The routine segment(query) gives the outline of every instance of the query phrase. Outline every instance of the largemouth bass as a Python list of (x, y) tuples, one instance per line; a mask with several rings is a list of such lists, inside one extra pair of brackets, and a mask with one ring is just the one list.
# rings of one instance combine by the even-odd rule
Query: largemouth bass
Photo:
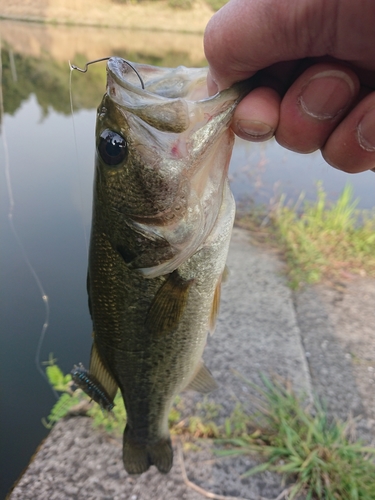
[(123, 441), (123, 459), (125, 468), (129, 474), (140, 474), (154, 464), (160, 472), (167, 473), (172, 466), (173, 454), (168, 427), (168, 414), (175, 396), (185, 388), (207, 392), (217, 386), (201, 359), (209, 330), (213, 331), (219, 306), (220, 290), (234, 217), (235, 204), (226, 177), (234, 139), (229, 126), (236, 105), (250, 89), (249, 82), (235, 85), (211, 98), (207, 97), (206, 83), (207, 69), (164, 69), (133, 63), (144, 82), (144, 90), (134, 72), (121, 58), (110, 58), (107, 64), (107, 90), (98, 109), (96, 132), (96, 164), (91, 238), (89, 256), (88, 283), (89, 305), (93, 323), (93, 342), (89, 372), (100, 385), (100, 391), (110, 402), (119, 386), (125, 403), (127, 420)]

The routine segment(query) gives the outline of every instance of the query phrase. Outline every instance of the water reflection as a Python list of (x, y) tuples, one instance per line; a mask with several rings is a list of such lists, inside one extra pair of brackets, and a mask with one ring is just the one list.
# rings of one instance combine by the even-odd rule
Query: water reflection
[[(7, 113), (13, 114), (31, 94), (35, 94), (43, 112), (47, 114), (49, 106), (59, 113), (70, 114), (68, 60), (81, 67), (89, 60), (115, 55), (133, 61), (156, 65), (173, 67), (182, 64), (188, 66), (205, 66), (201, 35), (139, 31), (83, 27), (56, 26), (7, 21), (0, 21), (2, 45), (4, 106)], [(99, 64), (91, 67), (85, 78), (76, 74), (73, 82), (75, 103), (76, 108), (95, 109), (105, 88), (105, 72)]]
[[(78, 169), (77, 160), (73, 147), (74, 141), (70, 117), (51, 112), (41, 121), (42, 110), (33, 94), (17, 111), (13, 116), (6, 115), (3, 123), (7, 138), (10, 162), (10, 171), (14, 200), (13, 221), (27, 254), (49, 297), (51, 310), (50, 323), (40, 359), (47, 360), (49, 352), (54, 352), (65, 371), (69, 370), (75, 359), (87, 360), (89, 350), (91, 326), (87, 310), (87, 299), (85, 289), (87, 255), (83, 229), (84, 223), (88, 232), (89, 206), (85, 210), (86, 218), (82, 223), (80, 202), (81, 196), (78, 174), (87, 175), (90, 185), (92, 172), (93, 158), (91, 153), (91, 170)], [(1, 452), (7, 454), (1, 457), (4, 463), (1, 467), (6, 473), (5, 477), (13, 480), (25, 465), (45, 433), (40, 419), (47, 414), (54, 400), (49, 388), (37, 372), (34, 363), (34, 356), (44, 320), (44, 305), (39, 291), (7, 222), (8, 204), (8, 194), (3, 180), (1, 186), (1, 216), (2, 234), (0, 246), (1, 256), (1, 299), (2, 337), (3, 344), (1, 365), (2, 379), (8, 381), (1, 394), (5, 405), (1, 414), (2, 441)], [(85, 128), (87, 137), (80, 135), (81, 146), (91, 146), (94, 126)], [(82, 119), (87, 118), (88, 111), (81, 111), (76, 116), (77, 127), (82, 127)], [(90, 204), (91, 188), (87, 186), (81, 195), (88, 198), (86, 205)], [(89, 111), (90, 119), (94, 120), (95, 111)], [(4, 164), (4, 151), (1, 151), (1, 163)]]
[[(70, 115), (68, 59), (81, 67), (89, 60), (115, 54), (134, 61), (169, 66), (198, 66), (204, 64), (201, 35), (137, 32), (76, 27), (62, 27), (4, 21), (0, 25), (2, 43), (4, 115), (1, 121), (6, 134), (14, 201), (14, 222), (27, 253), (50, 299), (51, 313), (50, 324), (42, 351), (42, 360), (52, 351), (66, 373), (79, 360), (87, 365), (91, 336), (91, 323), (88, 313), (85, 285), (87, 260), (87, 249), (84, 235), (89, 232), (94, 151), (95, 111), (105, 89), (105, 65), (93, 65), (87, 74), (74, 73), (72, 90), (75, 110), (74, 125)], [(46, 432), (41, 425), (41, 418), (47, 415), (54, 400), (50, 390), (35, 369), (34, 356), (44, 319), (43, 301), (8, 224), (9, 199), (4, 174), (5, 152), (3, 144), (0, 149), (1, 175), (1, 218), (2, 236), (0, 240), (1, 264), (1, 308), (3, 343), (1, 364), (2, 380), (8, 381), (3, 388), (3, 410), (1, 414), (2, 440), (0, 469), (8, 481), (0, 492), (2, 496), (23, 468)], [(254, 145), (238, 140), (231, 166), (232, 185), (237, 199), (246, 197), (266, 204), (278, 192), (287, 192), (291, 199), (296, 199), (303, 188), (309, 197), (314, 197), (314, 181), (322, 179), (330, 196), (335, 199), (348, 179), (353, 183), (356, 196), (361, 197), (361, 206), (369, 208), (374, 206), (375, 174), (367, 173), (350, 177), (327, 166), (318, 154), (305, 156), (295, 155), (280, 148), (272, 141), (264, 145)]]
[[(75, 362), (82, 361), (87, 365), (91, 340), (91, 322), (88, 312), (86, 291), (87, 245), (84, 234), (89, 232), (94, 153), (93, 149), (96, 107), (101, 100), (105, 87), (105, 65), (94, 65), (86, 75), (72, 73), (72, 89), (75, 112), (74, 125), (70, 115), (68, 59), (81, 66), (88, 60), (115, 54), (135, 61), (170, 66), (181, 64), (196, 66), (204, 64), (201, 36), (183, 35), (86, 28), (73, 28), (4, 21), (0, 23), (2, 50), (2, 82), (5, 114), (2, 124), (10, 161), (10, 174), (14, 199), (13, 220), (26, 252), (50, 300), (50, 323), (41, 354), (41, 360), (46, 360), (52, 351), (64, 371), (68, 372)], [(45, 316), (43, 300), (8, 223), (9, 199), (5, 179), (5, 151), (3, 142), (0, 149), (1, 175), (1, 220), (2, 236), (0, 240), (1, 264), (1, 310), (3, 341), (1, 361), (2, 379), (8, 381), (1, 394), (4, 403), (0, 417), (2, 432), (1, 457), (2, 482), (0, 494), (2, 498), (28, 461), (47, 431), (41, 426), (41, 418), (47, 415), (54, 401), (52, 393), (35, 368), (34, 357)]]
[(273, 140), (260, 144), (252, 144), (238, 139), (233, 153), (230, 171), (231, 185), (237, 201), (242, 200), (248, 207), (253, 201), (267, 206), (279, 200), (281, 194), (286, 194), (286, 202), (292, 206), (298, 199), (301, 192), (305, 192), (305, 200), (316, 200), (316, 184), (321, 180), (324, 189), (327, 193), (327, 199), (331, 201), (337, 200), (347, 182), (353, 186), (354, 198), (358, 198), (358, 208), (373, 209), (375, 204), (375, 175), (371, 171), (356, 175), (347, 174), (333, 168), (326, 163), (319, 152), (306, 155), (297, 154), (282, 148)]

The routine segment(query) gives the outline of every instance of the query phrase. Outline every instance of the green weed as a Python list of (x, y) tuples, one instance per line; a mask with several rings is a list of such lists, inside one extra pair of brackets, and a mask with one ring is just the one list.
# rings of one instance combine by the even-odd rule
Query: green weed
[(91, 408), (88, 410), (87, 415), (93, 418), (93, 426), (98, 427), (102, 429), (111, 434), (122, 435), (125, 427), (126, 421), (126, 412), (122, 396), (120, 391), (118, 390), (116, 395), (114, 401), (115, 406), (111, 412), (106, 412), (102, 410), (98, 404), (93, 404)]
[[(249, 470), (242, 477), (247, 477), (266, 470), (278, 472), (295, 481), (287, 497), (292, 499), (302, 492), (306, 495), (306, 499), (347, 500), (371, 500), (375, 498), (375, 464), (369, 459), (375, 456), (375, 448), (365, 447), (360, 442), (351, 443), (348, 437), (350, 423), (345, 424), (338, 421), (329, 421), (326, 413), (319, 403), (305, 407), (289, 388), (263, 377), (266, 391), (254, 386), (266, 402), (260, 405), (260, 417), (248, 416), (240, 419), (257, 430), (251, 434), (243, 434), (239, 437), (216, 440), (218, 444), (225, 445), (225, 449), (217, 450), (219, 456), (230, 456), (242, 454), (259, 454), (264, 457), (265, 462)], [(231, 433), (231, 428), (227, 428), (226, 434)]]
[[(191, 9), (194, 3), (194, 0), (169, 0), (167, 5), (173, 9), (181, 9), (186, 10)], [(208, 5), (215, 11), (219, 10), (222, 6), (226, 4), (229, 0), (205, 0)], [(142, 4), (144, 0), (115, 0), (119, 3), (128, 4)], [(153, 0), (156, 2), (159, 0)]]
[[(357, 201), (353, 199), (353, 190), (350, 185), (346, 185), (337, 202), (332, 204), (328, 203), (322, 185), (318, 182), (317, 189), (317, 200), (313, 203), (305, 202), (301, 213), (297, 209), (285, 206), (285, 197), (282, 197), (276, 209), (266, 216), (241, 216), (239, 224), (250, 228), (255, 240), (261, 243), (274, 244), (283, 252), (287, 265), (287, 271), (291, 286), (297, 288), (304, 283), (312, 284), (324, 280), (335, 279), (353, 275), (371, 276), (375, 278), (375, 212), (357, 210)], [(302, 193), (296, 205), (303, 203), (304, 196)], [(271, 224), (263, 224), (269, 220)]]
[(173, 9), (188, 10), (192, 8), (193, 4), (193, 0), (169, 0), (168, 3), (169, 7), (170, 7)]
[(55, 423), (69, 414), (80, 413), (88, 414), (93, 420), (93, 426), (102, 428), (109, 433), (118, 434), (123, 432), (126, 421), (126, 412), (120, 391), (118, 391), (114, 399), (115, 406), (111, 412), (107, 412), (102, 410), (99, 405), (91, 401), (90, 397), (83, 392), (80, 388), (75, 388), (70, 374), (64, 375), (60, 368), (55, 363), (56, 360), (51, 357), (46, 366), (46, 372), (49, 382), (55, 390), (62, 393), (58, 401), (56, 402), (47, 418), (42, 420), (43, 424), (50, 429)]
[[(197, 403), (196, 408), (196, 414), (183, 419), (181, 419), (181, 414), (184, 409), (181, 399), (178, 395), (174, 402), (169, 418), (170, 430), (172, 434), (183, 436), (188, 439), (189, 438), (215, 438), (221, 436), (221, 431), (218, 426), (214, 421), (221, 411), (222, 407), (213, 401), (206, 398), (201, 402)], [(179, 418), (173, 418), (173, 416), (177, 416)]]
[[(49, 382), (55, 390), (62, 393), (59, 399), (55, 404), (47, 418), (42, 420), (43, 424), (49, 429), (57, 422), (68, 415), (77, 414), (86, 414), (92, 418), (93, 426), (100, 428), (111, 434), (122, 434), (126, 423), (126, 412), (120, 390), (118, 391), (114, 399), (115, 406), (111, 412), (105, 411), (79, 388), (75, 388), (70, 374), (65, 375), (55, 363), (56, 359), (52, 355), (46, 363), (46, 372)], [(197, 405), (197, 410), (202, 415), (181, 419), (181, 414), (184, 408), (180, 396), (176, 396), (169, 417), (169, 426), (173, 434), (188, 435), (192, 437), (216, 437), (220, 435), (218, 428), (212, 419), (216, 417), (221, 407), (212, 401), (207, 400)]]
[(237, 403), (230, 417), (226, 418), (224, 424), (223, 431), (223, 435), (227, 438), (234, 438), (243, 436), (247, 436), (251, 431), (251, 426), (248, 417), (240, 403)]
[[(351, 429), (351, 422), (330, 421), (323, 407), (316, 402), (307, 406), (292, 392), (291, 388), (276, 381), (272, 382), (263, 376), (264, 390), (252, 384), (261, 397), (255, 401), (259, 409), (258, 414), (248, 415), (240, 404), (236, 405), (230, 417), (226, 418), (223, 425), (219, 426), (215, 422), (223, 408), (212, 400), (206, 399), (197, 405), (196, 415), (181, 420), (181, 415), (184, 409), (182, 399), (177, 396), (169, 417), (169, 423), (172, 434), (181, 436), (193, 446), (197, 441), (191, 438), (213, 439), (220, 448), (215, 451), (219, 457), (254, 454), (264, 460), (261, 464), (251, 469), (242, 476), (246, 477), (268, 470), (282, 474), (294, 481), (289, 491), (289, 500), (301, 493), (306, 495), (305, 499), (344, 500), (373, 500), (375, 496), (375, 448), (366, 447), (359, 442), (352, 442), (348, 436)], [(84, 403), (88, 415), (92, 417), (94, 426), (99, 426), (109, 433), (116, 434), (122, 433), (126, 420), (126, 414), (120, 393), (116, 395), (113, 412), (103, 412), (97, 403), (92, 403), (87, 407), (90, 398), (79, 389), (74, 390), (70, 375), (64, 375), (52, 358), (46, 369), (49, 380), (54, 388), (63, 394), (51, 411), (45, 424), (49, 428), (57, 421)]]
[(321, 279), (334, 277), (345, 271), (355, 274), (367, 274), (375, 277), (375, 215), (356, 210), (357, 201), (353, 201), (353, 190), (350, 184), (346, 186), (336, 203), (331, 206), (327, 205), (326, 194), (319, 183), (317, 189), (317, 199), (315, 203), (311, 204), (306, 203), (301, 216), (286, 207), (281, 207), (275, 217), (275, 221), (281, 241), (285, 246), (287, 261), (290, 267), (290, 275), (292, 283), (296, 286), (301, 282), (314, 283)]
[(212, 11), (217, 11), (227, 3), (228, 3), (228, 0), (206, 0), (206, 3), (214, 10)]

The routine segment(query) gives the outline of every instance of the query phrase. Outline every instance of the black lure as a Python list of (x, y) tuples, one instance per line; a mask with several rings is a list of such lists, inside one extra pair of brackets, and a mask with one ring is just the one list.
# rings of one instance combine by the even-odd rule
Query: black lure
[(80, 388), (93, 400), (100, 405), (101, 408), (110, 411), (114, 408), (115, 404), (108, 394), (106, 390), (98, 380), (84, 368), (84, 367), (80, 362), (79, 366), (75, 365), (72, 371), (71, 370), (72, 379), (76, 385)]

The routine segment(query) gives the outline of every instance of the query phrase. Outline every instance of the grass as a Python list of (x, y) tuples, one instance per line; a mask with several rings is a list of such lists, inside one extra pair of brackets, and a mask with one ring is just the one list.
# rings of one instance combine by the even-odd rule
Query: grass
[(348, 436), (353, 422), (344, 423), (337, 421), (329, 421), (323, 408), (317, 403), (305, 407), (290, 389), (277, 382), (273, 382), (262, 376), (266, 391), (254, 386), (266, 402), (260, 404), (260, 418), (251, 416), (246, 419), (256, 430), (251, 434), (244, 433), (241, 437), (217, 440), (225, 448), (216, 452), (221, 456), (229, 456), (249, 454), (261, 454), (266, 461), (246, 472), (242, 477), (247, 477), (266, 470), (273, 471), (284, 475), (294, 482), (289, 489), (288, 498), (293, 499), (299, 494), (304, 494), (306, 499), (345, 500), (373, 500), (375, 496), (375, 466), (370, 457), (375, 457), (375, 448), (366, 447), (359, 442), (351, 442)]
[[(231, 457), (239, 455), (255, 454), (261, 463), (245, 473), (244, 478), (267, 470), (282, 474), (292, 483), (287, 492), (290, 500), (303, 493), (306, 499), (337, 500), (373, 500), (375, 496), (375, 448), (366, 447), (348, 437), (353, 433), (353, 421), (343, 422), (329, 420), (323, 407), (316, 402), (307, 406), (293, 392), (289, 386), (262, 376), (265, 389), (250, 384), (261, 396), (253, 399), (259, 410), (257, 414), (248, 415), (240, 404), (236, 405), (230, 417), (226, 418), (223, 425), (218, 425), (214, 422), (223, 409), (213, 401), (206, 399), (198, 405), (196, 415), (182, 420), (183, 401), (177, 396), (169, 418), (171, 433), (181, 437), (193, 448), (197, 438), (211, 439), (216, 445), (215, 453), (222, 457)], [(48, 377), (54, 389), (63, 393), (45, 423), (49, 428), (57, 421), (86, 403), (86, 411), (89, 398), (79, 389), (74, 390), (70, 375), (64, 375), (52, 359), (46, 369)], [(115, 435), (122, 434), (126, 420), (126, 414), (120, 393), (115, 398), (116, 407), (110, 414), (103, 412), (97, 404), (91, 402), (86, 413), (93, 418), (93, 424)]]
[[(45, 361), (47, 377), (54, 390), (62, 394), (51, 410), (50, 414), (42, 422), (45, 427), (51, 429), (56, 422), (70, 415), (85, 414), (92, 418), (93, 427), (98, 427), (111, 434), (119, 435), (123, 433), (126, 422), (126, 412), (120, 390), (116, 395), (114, 400), (115, 406), (111, 412), (103, 411), (98, 404), (92, 401), (89, 396), (80, 389), (75, 387), (70, 374), (65, 375), (55, 362), (56, 360), (51, 355), (49, 361)], [(188, 436), (198, 438), (212, 438), (220, 436), (219, 430), (213, 419), (219, 414), (220, 406), (209, 400), (197, 404), (197, 411), (200, 415), (182, 419), (181, 415), (184, 409), (181, 398), (177, 395), (169, 416), (169, 424), (172, 434)]]
[(216, 12), (217, 11), (227, 3), (228, 3), (228, 0), (206, 0), (206, 2), (212, 9), (212, 10)]
[(37, 22), (52, 25), (58, 24), (71, 26), (116, 27), (123, 29), (133, 29), (197, 33), (203, 34), (206, 25), (212, 14), (224, 5), (228, 0), (171, 0), (82, 0), (76, 4), (74, 9), (67, 9), (65, 0), (54, 0), (48, 9), (43, 8), (45, 2), (38, 0), (31, 2), (24, 0), (19, 0), (16, 6), (12, 4), (4, 5), (1, 14), (2, 19), (16, 19), (24, 21)]
[(64, 375), (60, 368), (56, 364), (52, 356), (46, 367), (46, 372), (49, 382), (55, 390), (62, 393), (58, 401), (56, 402), (47, 418), (42, 421), (46, 428), (50, 428), (57, 422), (68, 415), (75, 414), (86, 414), (92, 418), (94, 427), (99, 427), (111, 434), (122, 434), (126, 423), (126, 413), (122, 397), (120, 391), (117, 392), (114, 401), (115, 405), (111, 413), (103, 411), (98, 404), (91, 402), (90, 397), (83, 392), (80, 388), (75, 388), (70, 374)]
[[(45, 362), (47, 377), (54, 390), (62, 394), (51, 410), (50, 414), (42, 422), (45, 427), (51, 429), (54, 424), (68, 415), (85, 414), (92, 418), (93, 427), (97, 427), (111, 434), (119, 435), (123, 433), (126, 422), (126, 412), (120, 390), (116, 395), (114, 400), (115, 406), (111, 412), (103, 411), (98, 404), (92, 401), (89, 396), (80, 389), (75, 387), (70, 374), (65, 375), (55, 363), (55, 359), (51, 355), (49, 361)], [(181, 415), (184, 409), (181, 398), (177, 395), (169, 416), (169, 426), (173, 435), (188, 436), (198, 438), (212, 438), (221, 436), (219, 430), (213, 419), (219, 414), (220, 406), (208, 400), (198, 404), (196, 409), (200, 415), (182, 419)]]
[[(168, 5), (173, 9), (179, 9), (186, 10), (191, 9), (194, 3), (194, 0), (168, 0)], [(214, 12), (218, 10), (230, 0), (205, 0), (205, 3), (209, 5)], [(124, 5), (129, 4), (140, 4), (144, 3), (144, 0), (117, 0), (118, 3), (123, 3)], [(156, 2), (158, 0), (152, 0)]]
[[(328, 203), (322, 185), (318, 182), (317, 189), (317, 199), (314, 203), (303, 202), (303, 193), (296, 205), (303, 203), (303, 210), (285, 206), (285, 197), (282, 197), (277, 207), (270, 214), (260, 216), (259, 211), (253, 216), (242, 217), (242, 224), (250, 225), (255, 233), (260, 230), (260, 236), (268, 242), (272, 240), (283, 253), (287, 266), (287, 272), (291, 286), (296, 288), (305, 283), (310, 284), (325, 280), (330, 280), (355, 275), (375, 277), (375, 213), (356, 209), (357, 201), (353, 199), (353, 190), (351, 186), (347, 185), (336, 202), (332, 204)], [(263, 224), (266, 220), (270, 224)]]

